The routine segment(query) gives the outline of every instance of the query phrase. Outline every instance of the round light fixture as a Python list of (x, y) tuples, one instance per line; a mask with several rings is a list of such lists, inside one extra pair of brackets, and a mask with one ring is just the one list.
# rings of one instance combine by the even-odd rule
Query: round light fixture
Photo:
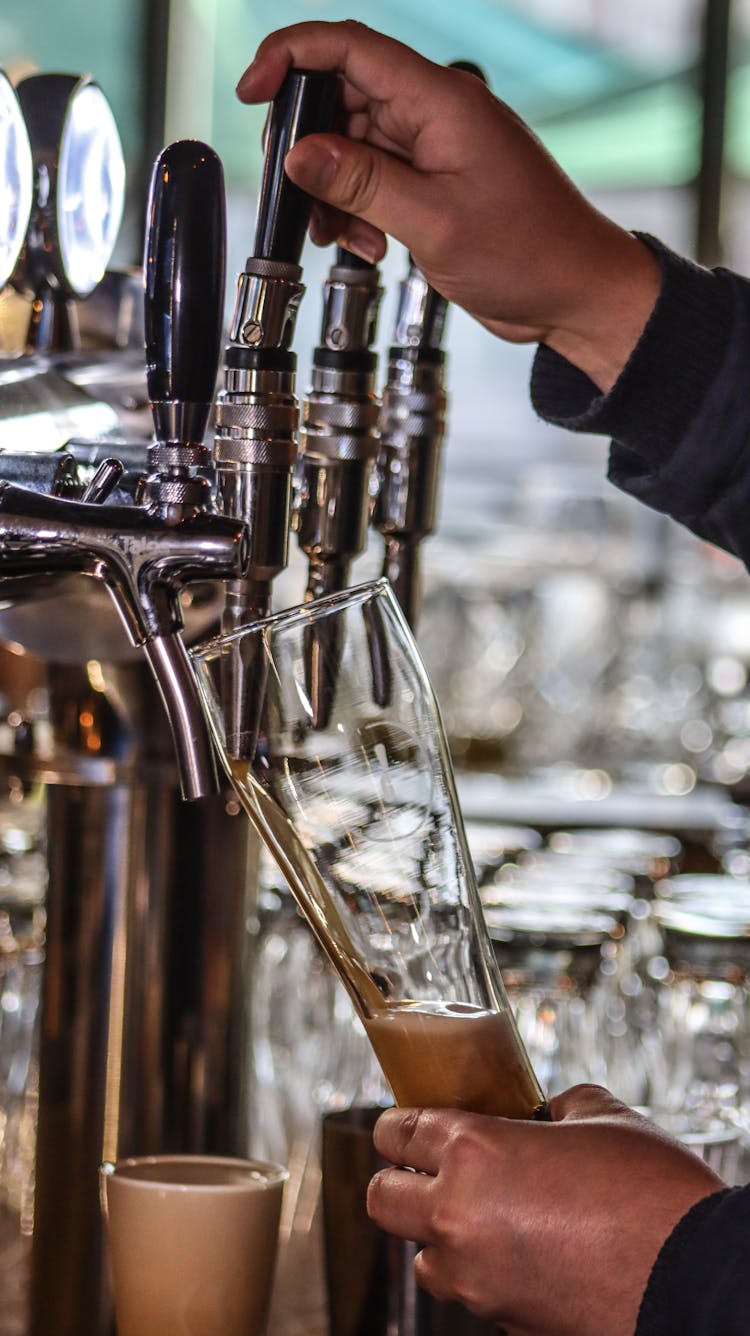
[(66, 297), (87, 297), (102, 279), (113, 250), (121, 223), (125, 190), (125, 168), (121, 142), (112, 111), (99, 86), (87, 76), (51, 75), (33, 75), (19, 82), (17, 92), (28, 130), (34, 166), (34, 195), (27, 241), (17, 281), (35, 294), (46, 286)]
[(22, 111), (13, 88), (5, 74), (0, 70), (0, 289), (5, 285), (15, 266), (27, 232), (32, 202), (33, 167), (30, 143)]

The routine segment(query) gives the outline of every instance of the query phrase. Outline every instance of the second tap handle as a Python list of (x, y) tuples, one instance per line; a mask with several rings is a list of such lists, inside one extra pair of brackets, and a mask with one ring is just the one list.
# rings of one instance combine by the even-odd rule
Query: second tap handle
[(149, 199), (144, 273), (147, 380), (149, 397), (152, 403), (157, 440), (200, 444), (204, 436), (214, 392), (221, 345), (225, 283), (225, 195), (221, 160), (209, 146), (193, 139), (171, 143), (156, 160)]
[(285, 156), (298, 141), (309, 134), (329, 132), (333, 127), (338, 98), (339, 78), (335, 72), (290, 69), (271, 107), (266, 139), (266, 155), (257, 216), (254, 257), (299, 265), (313, 198), (289, 180), (284, 169)]

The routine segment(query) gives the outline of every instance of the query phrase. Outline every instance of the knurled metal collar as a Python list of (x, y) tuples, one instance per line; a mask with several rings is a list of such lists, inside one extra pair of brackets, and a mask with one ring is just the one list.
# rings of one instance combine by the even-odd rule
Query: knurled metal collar
[(155, 478), (147, 480), (146, 487), (147, 496), (162, 506), (167, 505), (184, 505), (201, 507), (206, 504), (210, 489), (206, 479), (198, 477), (184, 479), (175, 479)]
[(300, 457), (313, 463), (317, 460), (328, 462), (357, 462), (364, 463), (376, 460), (380, 447), (379, 437), (369, 434), (360, 435), (327, 433), (319, 434), (313, 430), (307, 431), (303, 429), (300, 434)]
[(297, 456), (297, 442), (286, 437), (279, 439), (257, 439), (216, 435), (214, 446), (214, 461), (217, 467), (225, 465), (253, 465), (292, 468)]
[(364, 429), (374, 427), (378, 422), (380, 414), (379, 405), (372, 399), (359, 401), (343, 400), (329, 400), (312, 397), (304, 402), (303, 417), (306, 424), (314, 422), (336, 427)]
[(289, 262), (276, 261), (259, 257), (248, 257), (245, 264), (245, 273), (253, 276), (280, 279), (295, 283), (300, 281), (302, 274), (302, 266)]
[(392, 412), (404, 412), (441, 413), (445, 411), (447, 397), (441, 389), (425, 392), (406, 390), (396, 386), (387, 386), (383, 395), (383, 415)]
[(297, 424), (298, 412), (296, 402), (292, 401), (277, 403), (260, 402), (239, 404), (225, 400), (219, 400), (216, 405), (215, 424), (217, 428), (235, 428), (260, 431), (269, 434), (279, 434), (285, 431), (293, 432)]
[(187, 443), (164, 441), (159, 441), (148, 446), (147, 454), (150, 468), (157, 472), (163, 470), (174, 468), (207, 467), (210, 463), (210, 451), (205, 445), (196, 443)]

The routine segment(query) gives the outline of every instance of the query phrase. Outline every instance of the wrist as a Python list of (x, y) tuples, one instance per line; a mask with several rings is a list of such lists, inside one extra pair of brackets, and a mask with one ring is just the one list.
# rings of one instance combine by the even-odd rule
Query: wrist
[(662, 269), (657, 256), (637, 237), (612, 225), (607, 246), (592, 248), (593, 265), (571, 300), (564, 318), (545, 335), (544, 343), (586, 374), (603, 393), (608, 393), (622, 372), (652, 313), (661, 289)]

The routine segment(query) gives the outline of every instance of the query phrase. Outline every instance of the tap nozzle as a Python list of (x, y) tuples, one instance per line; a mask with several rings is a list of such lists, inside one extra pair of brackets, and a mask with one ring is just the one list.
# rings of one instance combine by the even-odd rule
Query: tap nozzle
[[(371, 347), (376, 337), (377, 316), (382, 292), (377, 268), (339, 248), (326, 280), (320, 341), (314, 352), (310, 388), (303, 405), (294, 525), (300, 547), (308, 559), (307, 601), (345, 588), (352, 560), (363, 551), (367, 539), (372, 471), (378, 454), (380, 402), (376, 394), (377, 358)], [(307, 674), (314, 727), (324, 727), (329, 717), (335, 691), (341, 646), (334, 642), (338, 622), (328, 618), (308, 631)]]
[(390, 581), (412, 628), (419, 612), (419, 551), (422, 540), (433, 531), (436, 513), (440, 462), (445, 429), (446, 399), (444, 384), (445, 355), (441, 346), (445, 331), (447, 301), (431, 287), (410, 256), (408, 274), (401, 284), (381, 416), (381, 442), (377, 470), (378, 485), (373, 511), (373, 523), (383, 537), (385, 545), (383, 573)]
[(212, 750), (195, 683), (179, 633), (182, 625), (178, 591), (190, 581), (238, 578), (247, 561), (247, 539), (244, 525), (217, 515), (196, 513), (177, 526), (166, 526), (160, 517), (139, 507), (100, 505), (47, 496), (5, 482), (0, 484), (0, 588), (6, 579), (75, 570), (101, 581), (108, 588), (132, 644), (143, 647), (153, 670), (173, 728), (184, 796), (195, 799), (215, 790)]
[(340, 248), (324, 286), (324, 308), (320, 341), (313, 354), (310, 389), (303, 406), (298, 467), (298, 495), (295, 518), (298, 541), (309, 562), (308, 598), (334, 592), (346, 586), (350, 561), (362, 551), (366, 543), (372, 470), (379, 451), (380, 402), (376, 392), (377, 357), (372, 348), (376, 335), (378, 309), (382, 294), (377, 267), (359, 262)]

